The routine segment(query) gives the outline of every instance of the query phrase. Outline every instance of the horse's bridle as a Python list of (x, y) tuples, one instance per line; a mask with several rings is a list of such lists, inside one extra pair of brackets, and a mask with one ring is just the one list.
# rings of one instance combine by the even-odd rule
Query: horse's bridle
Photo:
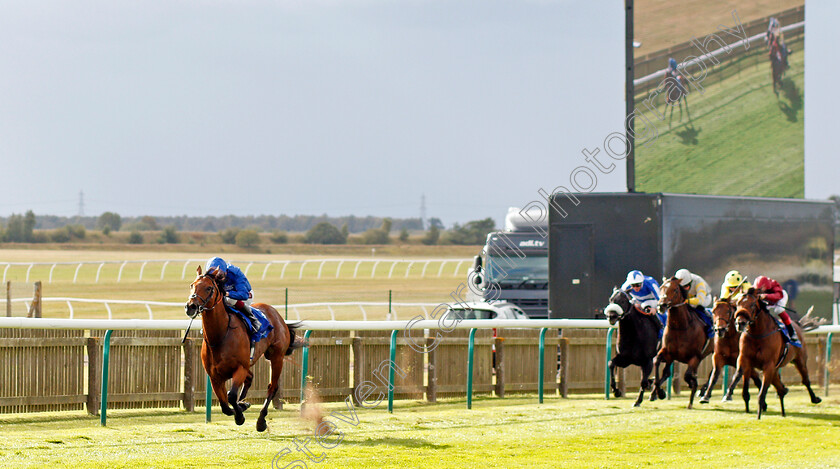
[[(731, 325), (734, 321), (734, 316), (736, 308), (728, 301), (723, 300), (719, 300), (716, 304), (727, 304), (729, 311), (729, 316), (727, 320), (720, 319), (720, 321), (725, 321), (725, 327), (719, 328), (715, 321), (714, 328), (716, 333), (720, 331), (726, 333), (729, 329)], [(717, 319), (714, 320), (717, 321)]]
[[(745, 311), (748, 319), (747, 323), (747, 327), (752, 326), (755, 322), (758, 316), (763, 313), (770, 315), (769, 311), (762, 307), (761, 300), (756, 294), (755, 297), (755, 303), (751, 306), (757, 311), (754, 313), (748, 308), (739, 305), (735, 313), (735, 318), (737, 318), (741, 310)], [(777, 329), (761, 336), (756, 336), (746, 331), (749, 336), (761, 338), (771, 335), (776, 332), (781, 332)], [(745, 299), (747, 297), (753, 295), (745, 295)]]
[(618, 317), (618, 321), (620, 321), (630, 312), (633, 307), (633, 303), (632, 302), (629, 294), (623, 290), (617, 288), (610, 298), (610, 303), (618, 305), (613, 299), (617, 294), (621, 295), (628, 303), (628, 308), (626, 309), (622, 308), (622, 312)]
[[(220, 290), (214, 279), (205, 274), (203, 277), (208, 279), (212, 281), (213, 289), (211, 293), (207, 298), (203, 299), (194, 292), (190, 295), (189, 299), (193, 300), (197, 299), (203, 302), (197, 306), (195, 315), (192, 315), (193, 318), (207, 310), (214, 308), (221, 300), (221, 295)], [(212, 298), (216, 298), (216, 300), (213, 304), (208, 306), (208, 303)]]
[[(663, 313), (672, 308), (677, 308), (686, 305), (687, 301), (685, 300), (681, 303), (675, 304), (671, 304), (664, 301), (666, 298), (663, 296), (658, 305), (659, 310), (663, 312)], [(683, 289), (682, 286), (678, 286), (681, 294)], [(683, 296), (687, 297), (687, 294)]]

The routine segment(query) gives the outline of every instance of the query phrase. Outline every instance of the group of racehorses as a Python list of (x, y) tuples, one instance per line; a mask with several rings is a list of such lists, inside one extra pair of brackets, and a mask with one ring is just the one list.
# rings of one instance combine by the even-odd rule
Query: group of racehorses
[[(701, 403), (709, 402), (712, 390), (725, 365), (734, 366), (737, 370), (723, 400), (730, 400), (734, 390), (745, 372), (759, 389), (758, 419), (767, 410), (766, 395), (771, 385), (775, 388), (780, 400), (781, 414), (785, 415), (784, 400), (787, 390), (781, 381), (778, 369), (791, 362), (795, 365), (810, 396), (812, 404), (822, 401), (812, 391), (807, 368), (807, 350), (804, 340), (800, 348), (790, 345), (755, 289), (751, 288), (737, 299), (716, 300), (713, 307), (714, 341), (709, 339), (703, 322), (687, 305), (687, 290), (675, 277), (664, 281), (660, 289), (659, 309), (668, 315), (660, 340), (660, 323), (653, 313), (648, 313), (633, 304), (627, 292), (616, 288), (608, 301), (620, 308), (607, 308), (605, 312), (611, 324), (618, 324), (617, 355), (610, 360), (611, 388), (618, 398), (621, 394), (615, 382), (615, 369), (634, 365), (641, 367), (642, 375), (639, 394), (634, 406), (640, 406), (646, 390), (652, 390), (650, 400), (663, 399), (666, 395), (662, 385), (670, 376), (672, 363), (676, 361), (688, 365), (684, 378), (691, 391), (688, 408), (692, 408), (698, 387), (697, 370), (700, 362), (712, 352), (714, 367), (707, 383), (701, 389)], [(745, 379), (742, 393), (747, 413), (749, 411), (749, 379)], [(802, 327), (794, 321), (797, 334), (802, 338)], [(659, 368), (664, 365), (662, 374)]]

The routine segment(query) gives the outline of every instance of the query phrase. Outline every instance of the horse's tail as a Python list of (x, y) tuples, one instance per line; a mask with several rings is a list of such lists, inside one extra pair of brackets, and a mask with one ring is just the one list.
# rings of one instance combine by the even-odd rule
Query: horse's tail
[(302, 336), (299, 337), (296, 330), (302, 326), (303, 322), (298, 322), (294, 324), (286, 324), (289, 334), (289, 346), (285, 354), (290, 355), (297, 349), (310, 346), (305, 342)]
[(801, 327), (803, 331), (808, 331), (813, 330), (819, 327), (819, 326), (828, 322), (826, 319), (817, 317), (812, 317), (811, 314), (814, 309), (813, 304), (808, 310), (806, 314), (800, 318), (798, 322)]

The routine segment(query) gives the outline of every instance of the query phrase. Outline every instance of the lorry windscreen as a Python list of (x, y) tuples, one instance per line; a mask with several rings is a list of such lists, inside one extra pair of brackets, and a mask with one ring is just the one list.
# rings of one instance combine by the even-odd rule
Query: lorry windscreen
[(509, 284), (513, 283), (518, 284), (531, 282), (544, 283), (548, 281), (548, 265), (547, 256), (530, 256), (522, 258), (515, 256), (507, 257), (487, 256), (485, 265), (487, 281), (491, 283), (504, 284)]

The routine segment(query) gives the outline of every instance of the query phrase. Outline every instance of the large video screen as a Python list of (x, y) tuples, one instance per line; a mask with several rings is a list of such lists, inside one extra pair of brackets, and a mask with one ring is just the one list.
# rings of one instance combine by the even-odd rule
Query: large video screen
[(634, 117), (631, 121), (635, 136), (635, 189), (640, 192), (660, 192), (804, 198), (804, 65), (805, 23), (804, 0), (742, 0), (738, 1), (636, 0), (634, 4)]

